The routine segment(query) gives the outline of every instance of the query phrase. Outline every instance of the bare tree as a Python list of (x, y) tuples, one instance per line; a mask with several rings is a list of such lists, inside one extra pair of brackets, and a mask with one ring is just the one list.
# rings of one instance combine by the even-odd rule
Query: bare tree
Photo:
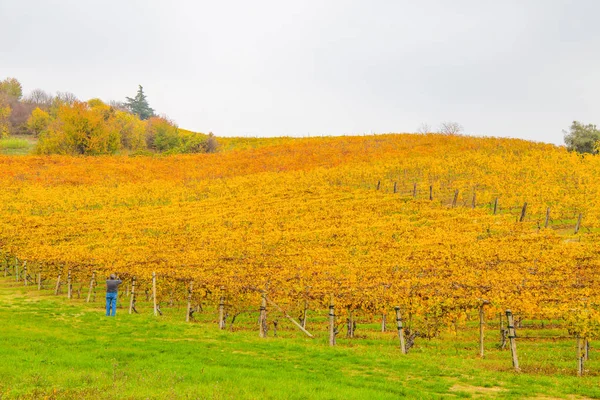
[(439, 132), (439, 133), (443, 134), (454, 135), (461, 134), (464, 130), (463, 126), (460, 124), (456, 122), (444, 122), (440, 125)]
[(110, 100), (112, 101), (109, 101), (108, 105), (117, 110), (125, 112), (130, 112), (128, 107), (127, 106), (124, 102), (120, 101)]
[(430, 125), (426, 123), (421, 123), (416, 132), (420, 134), (427, 134), (432, 132), (431, 126)]
[(55, 98), (59, 103), (71, 105), (77, 101), (78, 100), (76, 96), (73, 93), (69, 92), (62, 92), (58, 91), (55, 97)]
[(24, 102), (32, 104), (42, 109), (46, 109), (50, 107), (52, 103), (53, 97), (48, 93), (41, 89), (34, 89), (30, 94), (25, 97)]

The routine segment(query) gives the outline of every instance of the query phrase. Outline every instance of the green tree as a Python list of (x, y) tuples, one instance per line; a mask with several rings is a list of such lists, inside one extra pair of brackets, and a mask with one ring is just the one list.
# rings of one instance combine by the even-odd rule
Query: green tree
[(178, 127), (173, 123), (165, 118), (157, 117), (152, 117), (148, 122), (146, 137), (147, 147), (155, 150), (159, 152), (164, 152), (176, 150), (180, 146), (181, 142)]
[(598, 147), (597, 145), (600, 140), (600, 132), (593, 123), (585, 125), (577, 121), (574, 120), (568, 132), (563, 130), (565, 144), (570, 151), (576, 151), (580, 153), (587, 153), (598, 154)]
[(17, 79), (13, 78), (7, 78), (0, 82), (0, 93), (2, 93), (18, 100), (22, 97), (23, 92), (22, 91), (22, 85)]
[(154, 111), (149, 105), (145, 95), (143, 91), (143, 88), (140, 84), (135, 98), (126, 97), (126, 105), (131, 112), (136, 115), (142, 120), (146, 120), (154, 116)]
[(32, 112), (27, 122), (28, 129), (33, 135), (38, 136), (47, 129), (51, 122), (51, 118), (49, 114), (45, 111), (37, 107)]

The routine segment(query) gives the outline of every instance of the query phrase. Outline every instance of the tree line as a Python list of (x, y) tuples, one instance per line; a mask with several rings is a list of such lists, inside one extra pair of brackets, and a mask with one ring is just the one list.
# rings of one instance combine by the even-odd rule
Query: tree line
[(7, 78), (0, 82), (0, 139), (13, 135), (27, 135), (37, 138), (36, 154), (92, 155), (126, 153), (130, 154), (173, 153), (201, 153), (216, 152), (218, 145), (213, 133), (203, 134), (182, 130), (166, 116), (160, 116), (151, 108), (141, 85), (134, 97), (127, 97), (125, 102), (115, 101), (105, 102), (97, 98), (82, 102), (74, 94), (67, 92), (59, 92), (53, 95), (41, 89), (35, 89), (25, 96), (21, 83), (15, 78)]

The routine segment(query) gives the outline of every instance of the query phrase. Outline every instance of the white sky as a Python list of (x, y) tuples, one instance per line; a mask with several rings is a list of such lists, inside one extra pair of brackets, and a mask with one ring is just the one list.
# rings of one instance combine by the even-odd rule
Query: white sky
[(567, 129), (572, 120), (600, 124), (600, 51), (600, 0), (397, 0), (213, 1), (105, 0), (0, 0), (0, 80), (12, 75), (21, 81), (26, 93), (38, 87), (50, 92), (71, 91), (84, 101), (95, 96), (107, 100), (121, 100), (134, 94), (141, 83), (152, 107), (174, 119), (183, 128), (226, 136), (305, 136), (416, 131), (422, 122), (436, 129), (442, 121), (458, 121), (468, 134), (517, 137), (560, 144), (563, 140), (562, 129)]

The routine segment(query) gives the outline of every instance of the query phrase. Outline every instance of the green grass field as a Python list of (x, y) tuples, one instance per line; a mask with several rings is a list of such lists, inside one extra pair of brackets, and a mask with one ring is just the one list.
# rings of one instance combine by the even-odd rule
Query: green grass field
[(11, 137), (0, 139), (0, 155), (24, 155), (31, 154), (37, 142), (35, 138), (28, 136), (11, 136)]
[(0, 399), (230, 399), (357, 399), (438, 398), (600, 398), (600, 362), (596, 361), (597, 353), (592, 350), (585, 377), (576, 377), (575, 340), (531, 339), (526, 336), (565, 336), (567, 332), (557, 329), (521, 329), (518, 345), (523, 373), (512, 372), (510, 352), (495, 349), (499, 333), (490, 325), (487, 332), (487, 355), (485, 359), (478, 358), (477, 330), (475, 326), (429, 341), (421, 338), (407, 356), (400, 353), (395, 332), (377, 333), (377, 323), (359, 323), (356, 339), (339, 338), (337, 347), (331, 348), (327, 344), (325, 315), (314, 315), (307, 326), (317, 337), (310, 340), (274, 311), (270, 311), (269, 318), (279, 318), (279, 336), (260, 339), (254, 326), (256, 315), (247, 314), (237, 322), (235, 331), (219, 331), (216, 325), (217, 315), (211, 310), (200, 312), (198, 323), (184, 323), (184, 307), (163, 307), (164, 317), (154, 317), (148, 304), (139, 303), (140, 315), (128, 315), (125, 309), (119, 309), (116, 319), (104, 317), (101, 289), (95, 303), (87, 304), (81, 299), (67, 300), (64, 295), (56, 297), (48, 290), (38, 291), (30, 286), (26, 288), (9, 277), (0, 280)]

